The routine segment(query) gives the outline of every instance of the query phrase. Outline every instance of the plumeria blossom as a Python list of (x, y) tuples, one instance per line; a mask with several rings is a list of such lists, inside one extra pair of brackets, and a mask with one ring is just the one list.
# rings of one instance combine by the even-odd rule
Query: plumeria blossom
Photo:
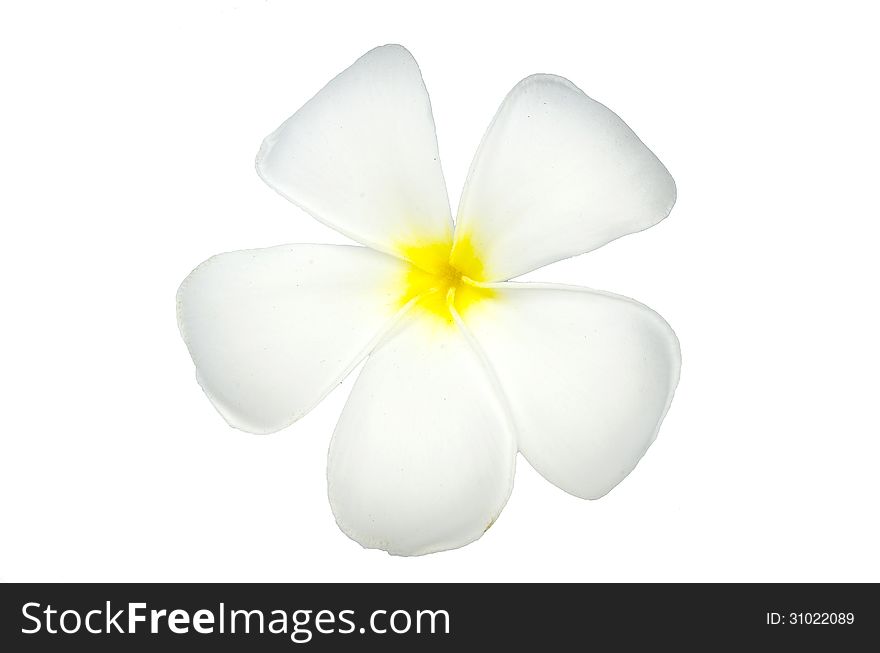
[(257, 172), (272, 188), (322, 222), (365, 246), (289, 245), (217, 255), (200, 265), (182, 284), (178, 294), (178, 322), (206, 395), (231, 426), (253, 433), (273, 433), (301, 418), (366, 358), (330, 443), (327, 475), (330, 504), (340, 529), (361, 545), (403, 555), (418, 555), (462, 546), (479, 538), (494, 523), (512, 491), (517, 451), (549, 482), (578, 497), (601, 498), (631, 471), (656, 436), (678, 381), (681, 355), (675, 333), (658, 314), (629, 298), (579, 287), (507, 280), (555, 261), (598, 248), (612, 239), (650, 227), (668, 215), (676, 198), (675, 184), (666, 169), (619, 117), (561, 77), (540, 74), (523, 79), (506, 97), (477, 151), (453, 222), (440, 161), (430, 103), (417, 63), (403, 46), (387, 45), (366, 53), (265, 139), (257, 157)]

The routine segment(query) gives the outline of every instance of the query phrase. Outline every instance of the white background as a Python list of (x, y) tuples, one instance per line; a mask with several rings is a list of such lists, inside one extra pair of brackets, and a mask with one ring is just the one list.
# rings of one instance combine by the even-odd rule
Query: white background
[[(725, 11), (700, 3), (422, 2), (5, 3), (0, 11), (0, 191), (2, 299), (2, 448), (0, 452), (0, 578), (7, 580), (474, 580), (880, 580), (878, 377), (878, 172), (877, 17), (859, 4), (737, 3)], [(228, 428), (203, 395), (174, 320), (176, 287), (195, 265), (217, 252), (295, 242), (346, 242), (276, 195), (257, 178), (252, 163), (261, 139), (368, 48), (389, 42), (402, 42), (418, 59), (432, 97), (443, 163), (454, 207), (478, 141), (504, 94), (533, 71), (562, 74), (621, 115), (667, 166), (678, 183), (679, 202), (666, 222), (589, 254), (533, 272), (526, 278), (582, 284), (634, 297), (661, 312), (681, 337), (684, 361), (681, 384), (657, 441), (630, 477), (599, 502), (579, 501), (545, 482), (520, 458), (515, 490), (502, 516), (484, 538), (460, 550), (410, 560), (363, 549), (338, 531), (326, 500), (325, 459), (329, 438), (353, 377), (299, 423), (272, 436), (253, 436)]]

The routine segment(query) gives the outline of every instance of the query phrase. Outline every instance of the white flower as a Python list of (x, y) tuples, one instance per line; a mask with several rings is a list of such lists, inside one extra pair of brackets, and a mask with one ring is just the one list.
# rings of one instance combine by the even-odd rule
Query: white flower
[(517, 450), (551, 483), (580, 498), (599, 498), (632, 470), (656, 436), (678, 381), (681, 354), (675, 334), (660, 316), (632, 299), (578, 287), (505, 281), (511, 278), (651, 226), (667, 216), (675, 200), (675, 183), (662, 164), (615, 114), (560, 77), (534, 74), (514, 87), (495, 116), (472, 162), (454, 226), (440, 163), (430, 103), (416, 62), (404, 47), (393, 45), (373, 49), (338, 76), (264, 141), (257, 158), (257, 172), (272, 188), (319, 220), (366, 246), (292, 245), (222, 254), (203, 263), (183, 282), (178, 294), (178, 320), (205, 393), (231, 426), (254, 433), (276, 432), (302, 417), (368, 356), (332, 437), (327, 470), (330, 504), (340, 528), (360, 544), (408, 556), (459, 547), (478, 539), (497, 518), (512, 491)]

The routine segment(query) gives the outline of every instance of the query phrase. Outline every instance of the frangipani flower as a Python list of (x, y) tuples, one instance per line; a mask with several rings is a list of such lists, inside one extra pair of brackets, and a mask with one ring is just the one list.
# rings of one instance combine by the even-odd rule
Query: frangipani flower
[(535, 74), (516, 85), (504, 101), (476, 152), (453, 224), (440, 162), (430, 102), (415, 60), (401, 45), (373, 49), (338, 76), (264, 141), (257, 157), (257, 172), (273, 189), (324, 223), (365, 246), (291, 245), (222, 254), (203, 263), (183, 282), (178, 294), (178, 320), (205, 393), (231, 426), (254, 433), (276, 432), (302, 417), (366, 358), (331, 440), (327, 472), (330, 503), (340, 529), (363, 546), (409, 556), (459, 547), (478, 539), (495, 521), (511, 493), (518, 450), (550, 482), (578, 497), (598, 499), (632, 470), (656, 435), (679, 379), (680, 355), (677, 338), (662, 317), (632, 299), (579, 287), (507, 281), (543, 265), (594, 249), (618, 237), (647, 228), (667, 216), (675, 200), (675, 184), (663, 165), (616, 115), (561, 77)]

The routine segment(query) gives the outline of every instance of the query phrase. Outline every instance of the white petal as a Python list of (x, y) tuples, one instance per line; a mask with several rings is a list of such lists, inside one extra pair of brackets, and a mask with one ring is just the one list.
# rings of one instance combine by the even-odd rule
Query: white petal
[(340, 529), (367, 548), (379, 548), (398, 555), (418, 555), (462, 546), (480, 537), (499, 515), (512, 489), (516, 448), (508, 417), (481, 359), (455, 325), (435, 324), (416, 313), (405, 318), (395, 332), (368, 359), (344, 410), (331, 443), (328, 465), (329, 498)]
[(652, 310), (625, 297), (569, 286), (509, 283), (496, 285), (497, 298), (473, 306), (466, 315), (467, 325), (481, 346), (497, 377), (511, 408), (521, 452), (544, 477), (567, 492), (583, 498), (597, 498), (608, 492), (633, 469), (654, 439), (668, 408), (680, 375), (680, 352), (677, 338), (666, 322)]
[(668, 215), (675, 201), (675, 185), (667, 170), (619, 117), (563, 78), (549, 75), (534, 75), (520, 82), (507, 96), (485, 135), (472, 164), (459, 209), (456, 238), (467, 237), (484, 256), (485, 280), (505, 280), (561, 259), (595, 249), (615, 238), (650, 227)]
[(196, 367), (199, 382), (217, 409), (232, 426), (254, 433), (273, 432), (289, 425), (316, 405), (368, 352), (372, 345), (390, 328), (399, 309), (399, 281), (409, 264), (363, 247), (321, 245), (289, 245), (228, 253), (210, 258), (190, 274), (178, 290), (178, 322)]
[(400, 245), (421, 241), (451, 241), (451, 217), (445, 184), (441, 169), (430, 102), (418, 66), (409, 52), (401, 46), (387, 45), (368, 52), (326, 86), (264, 141), (257, 158), (257, 172), (271, 187), (321, 221), (357, 241), (383, 251), (397, 252)]

